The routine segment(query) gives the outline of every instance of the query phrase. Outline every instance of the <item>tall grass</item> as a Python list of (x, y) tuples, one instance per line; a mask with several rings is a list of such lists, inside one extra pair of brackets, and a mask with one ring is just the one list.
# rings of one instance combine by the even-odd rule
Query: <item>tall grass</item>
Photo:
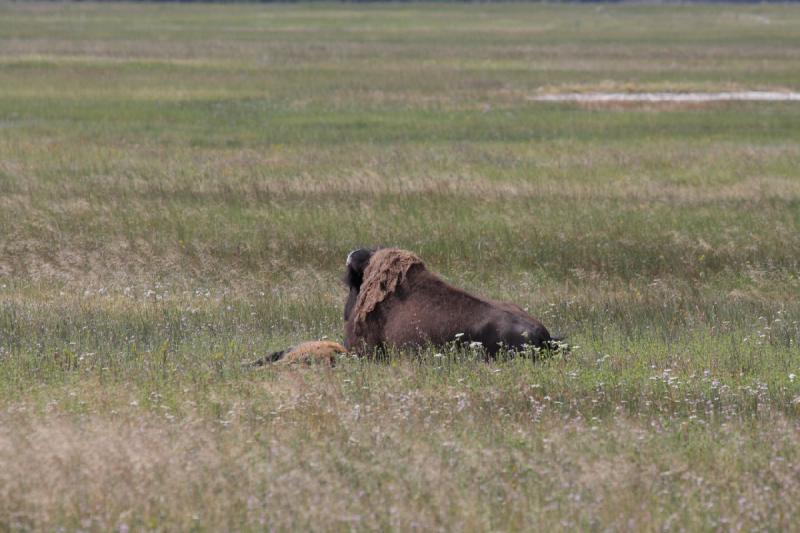
[[(530, 97), (542, 91), (800, 89), (800, 12), (792, 5), (717, 6), (383, 5), (185, 5), (0, 3), (0, 529), (130, 530), (381, 529), (499, 530), (548, 529), (793, 529), (799, 501), (800, 327), (800, 107), (787, 103), (588, 107), (533, 102)], [(377, 243), (416, 250), (432, 269), (461, 287), (525, 306), (573, 345), (572, 353), (538, 361), (517, 357), (485, 363), (479, 354), (441, 349), (395, 354), (386, 362), (342, 359), (336, 367), (245, 370), (240, 363), (304, 339), (341, 338), (342, 268), (348, 250)]]

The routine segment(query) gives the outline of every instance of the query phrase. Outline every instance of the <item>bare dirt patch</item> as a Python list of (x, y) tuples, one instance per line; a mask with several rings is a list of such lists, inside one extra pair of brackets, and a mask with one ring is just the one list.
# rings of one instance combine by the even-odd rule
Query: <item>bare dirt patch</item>
[(607, 104), (611, 105), (634, 104), (683, 104), (693, 106), (721, 102), (782, 102), (795, 101), (800, 102), (800, 93), (794, 92), (764, 91), (727, 91), (725, 92), (638, 92), (634, 93), (618, 92), (590, 92), (584, 93), (578, 92), (534, 95), (530, 97), (530, 100), (542, 102), (571, 102), (583, 104)]

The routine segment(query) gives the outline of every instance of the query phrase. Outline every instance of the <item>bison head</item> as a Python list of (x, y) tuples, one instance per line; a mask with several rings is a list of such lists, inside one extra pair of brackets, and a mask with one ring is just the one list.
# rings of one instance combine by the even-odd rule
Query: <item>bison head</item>
[(356, 301), (363, 281), (364, 273), (369, 263), (371, 257), (375, 253), (376, 249), (370, 249), (362, 248), (350, 252), (347, 257), (346, 264), (346, 273), (343, 280), (349, 289), (349, 293), (344, 312), (344, 319), (348, 320)]

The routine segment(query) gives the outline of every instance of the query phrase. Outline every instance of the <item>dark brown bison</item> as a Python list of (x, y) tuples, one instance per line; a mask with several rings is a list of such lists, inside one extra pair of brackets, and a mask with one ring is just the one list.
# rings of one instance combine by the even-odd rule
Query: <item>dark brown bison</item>
[(349, 349), (368, 355), (389, 347), (418, 347), (427, 345), (442, 346), (454, 341), (466, 343), (480, 342), (488, 356), (493, 356), (501, 349), (516, 351), (529, 346), (546, 349), (557, 348), (556, 340), (541, 323), (515, 304), (478, 297), (452, 286), (428, 270), (420, 258), (408, 251), (388, 248), (384, 249), (362, 249), (351, 252), (348, 257), (345, 280), (350, 292), (344, 309), (345, 329), (344, 345)]

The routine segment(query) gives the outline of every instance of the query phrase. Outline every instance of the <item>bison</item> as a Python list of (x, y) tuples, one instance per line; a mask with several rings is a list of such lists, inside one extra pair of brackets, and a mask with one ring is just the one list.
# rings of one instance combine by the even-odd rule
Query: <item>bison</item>
[(427, 345), (440, 346), (456, 341), (464, 343), (479, 342), (488, 356), (493, 357), (501, 349), (516, 351), (530, 346), (539, 349), (558, 348), (558, 342), (539, 321), (515, 304), (479, 297), (451, 285), (427, 269), (422, 260), (411, 252), (393, 248), (355, 250), (348, 255), (344, 282), (350, 288), (344, 311), (345, 329), (344, 347), (364, 355), (370, 355), (390, 347), (419, 347)]
[(304, 342), (286, 349), (274, 352), (257, 360), (245, 364), (245, 366), (254, 367), (258, 367), (274, 363), (285, 365), (307, 364), (305, 365), (320, 364), (331, 366), (335, 366), (337, 357), (348, 353), (345, 347), (336, 342), (324, 340), (319, 341), (310, 341)]

